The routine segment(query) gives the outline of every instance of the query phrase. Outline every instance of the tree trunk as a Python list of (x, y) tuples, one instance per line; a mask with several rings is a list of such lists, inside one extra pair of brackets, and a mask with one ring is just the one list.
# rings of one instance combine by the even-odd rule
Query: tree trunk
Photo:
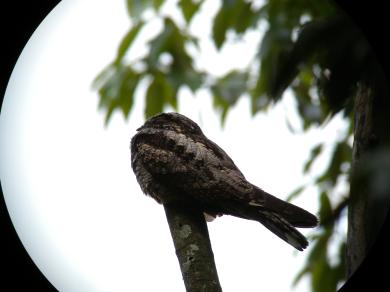
[(390, 111), (389, 98), (387, 89), (360, 84), (357, 95), (355, 99), (354, 120), (354, 139), (352, 159), (352, 168), (350, 198), (348, 209), (347, 259), (347, 272), (349, 277), (353, 274), (362, 262), (367, 253), (374, 243), (388, 211), (390, 192), (389, 173), (385, 170), (389, 168), (389, 161), (390, 153), (389, 148), (390, 134), (389, 121)]
[(360, 87), (357, 95), (355, 101), (354, 138), (352, 158), (352, 176), (350, 192), (350, 202), (348, 208), (348, 223), (347, 246), (347, 262), (348, 276), (352, 275), (363, 260), (367, 252), (366, 223), (367, 202), (368, 198), (367, 193), (367, 188), (357, 183), (355, 174), (363, 154), (368, 151), (372, 134), (372, 92), (367, 88)]
[(187, 206), (170, 204), (165, 204), (164, 206), (171, 233), (186, 289), (187, 292), (221, 292), (222, 290), (220, 286), (217, 272), (208, 232), (207, 225), (202, 211)]

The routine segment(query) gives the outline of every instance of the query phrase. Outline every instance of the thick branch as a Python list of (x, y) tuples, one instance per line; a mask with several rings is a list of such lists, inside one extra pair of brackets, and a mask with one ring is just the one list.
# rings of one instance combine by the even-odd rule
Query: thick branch
[(187, 292), (218, 292), (222, 291), (220, 286), (210, 241), (206, 222), (202, 211), (186, 206), (174, 204), (164, 204), (167, 219), (170, 229), (180, 267)]

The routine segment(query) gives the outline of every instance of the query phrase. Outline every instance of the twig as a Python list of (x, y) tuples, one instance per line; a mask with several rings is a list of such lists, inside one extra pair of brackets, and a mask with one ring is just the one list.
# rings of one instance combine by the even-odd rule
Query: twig
[(320, 223), (323, 226), (333, 223), (339, 218), (342, 212), (348, 205), (350, 200), (349, 197), (347, 197), (336, 206), (334, 210), (330, 213), (330, 215), (323, 219)]

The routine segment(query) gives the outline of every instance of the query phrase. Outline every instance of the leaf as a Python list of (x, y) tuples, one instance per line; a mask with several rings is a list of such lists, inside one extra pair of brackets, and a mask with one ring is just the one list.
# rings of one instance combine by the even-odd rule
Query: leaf
[(273, 56), (269, 56), (269, 58), (263, 58), (261, 61), (261, 65), (258, 74), (255, 86), (251, 91), (251, 99), (252, 115), (261, 110), (266, 110), (272, 101), (267, 93), (267, 88), (270, 81), (270, 76), (267, 74), (272, 74), (272, 70)]
[(111, 66), (98, 76), (99, 78), (95, 80), (95, 86), (99, 86), (98, 90), (100, 98), (99, 103), (99, 108), (102, 108), (106, 110), (105, 121), (106, 125), (110, 119), (113, 112), (117, 109), (121, 110), (126, 119), (132, 107), (134, 98), (132, 97), (140, 79), (139, 73), (134, 72), (131, 67), (121, 66)]
[(149, 53), (146, 60), (149, 67), (154, 68), (158, 66), (158, 61), (159, 57), (162, 53), (167, 51), (169, 46), (170, 40), (172, 36), (174, 29), (175, 29), (170, 22), (166, 21), (165, 22), (163, 31), (156, 37), (149, 42), (149, 46), (150, 48)]
[[(328, 229), (321, 232), (312, 236), (311, 237), (313, 241), (311, 249), (304, 266), (298, 273), (295, 278), (293, 282), (293, 286), (297, 284), (302, 278), (306, 274), (310, 275), (312, 284), (312, 291), (318, 291), (318, 285), (317, 281), (323, 281), (322, 274), (324, 270), (326, 270), (329, 265), (327, 261), (327, 251), (328, 243), (329, 239), (332, 234), (332, 230)], [(331, 290), (326, 292), (333, 291)]]
[(290, 193), (286, 199), (286, 201), (290, 202), (295, 198), (301, 194), (302, 192), (306, 187), (306, 185), (303, 185), (297, 188), (291, 193)]
[(188, 24), (191, 22), (192, 18), (194, 15), (196, 13), (203, 2), (203, 0), (199, 1), (189, 0), (180, 0), (178, 4), (181, 9), (182, 13), (187, 24)]
[(294, 281), (294, 286), (305, 274), (309, 274), (311, 278), (312, 291), (317, 292), (332, 292), (336, 290), (338, 284), (345, 279), (346, 273), (345, 274), (346, 245), (345, 240), (339, 245), (339, 257), (340, 261), (335, 265), (333, 267), (327, 257), (329, 241), (333, 233), (333, 227), (322, 230), (324, 231), (316, 238), (305, 265), (301, 271), (297, 275)]
[(224, 122), (229, 108), (235, 104), (240, 96), (246, 91), (247, 87), (247, 80), (248, 76), (246, 72), (242, 72), (235, 70), (233, 70), (223, 77), (218, 79), (211, 87), (214, 99), (214, 107), (221, 110), (221, 120), (223, 124)]
[(279, 100), (282, 92), (274, 92), (277, 71), (284, 57), (283, 52), (291, 46), (291, 31), (287, 28), (283, 27), (269, 28), (264, 35), (257, 57), (259, 58), (260, 64), (256, 83), (254, 87), (251, 91), (252, 113), (267, 109), (271, 102)]
[(320, 222), (327, 218), (331, 215), (332, 211), (331, 203), (327, 194), (325, 191), (322, 191), (320, 197), (320, 203), (319, 218)]
[(317, 259), (317, 262), (312, 271), (311, 276), (312, 291), (315, 292), (331, 292), (335, 291), (334, 282), (329, 279), (329, 275), (330, 275), (332, 271), (328, 261), (327, 261), (326, 257), (321, 257)]
[(290, 132), (290, 133), (295, 134), (297, 133), (297, 128), (296, 130), (292, 124), (291, 124), (290, 120), (286, 114), (285, 119), (285, 120), (287, 128)]
[(104, 120), (104, 125), (107, 126), (112, 115), (116, 107), (114, 103), (111, 103), (107, 108)]
[(161, 6), (164, 2), (164, 0), (153, 0), (153, 9), (154, 7), (155, 11), (159, 11), (159, 10)]
[(292, 285), (294, 288), (303, 277), (304, 276), (309, 273), (310, 273), (310, 270), (308, 266), (306, 266), (302, 269), (301, 269), (295, 277), (292, 283)]
[(119, 91), (119, 97), (118, 104), (120, 108), (122, 111), (124, 117), (127, 118), (133, 105), (134, 101), (134, 94), (135, 90), (137, 87), (140, 79), (140, 75), (129, 68), (127, 68), (127, 69), (124, 73), (120, 84)]
[(146, 61), (148, 65), (151, 69), (159, 68), (159, 58), (162, 53), (169, 53), (172, 57), (173, 60), (172, 65), (174, 70), (182, 70), (186, 68), (192, 64), (192, 59), (187, 53), (185, 49), (185, 43), (190, 39), (185, 34), (181, 32), (179, 28), (171, 18), (164, 18), (164, 27), (161, 33), (149, 42), (150, 49)]
[(234, 24), (233, 24), (235, 32), (239, 34), (242, 34), (257, 21), (257, 17), (255, 12), (253, 11), (251, 2), (239, 1), (238, 1), (236, 6), (234, 10), (237, 12), (232, 16), (236, 19), (234, 19)]
[(145, 117), (148, 118), (162, 112), (164, 107), (165, 103), (173, 102), (174, 98), (176, 100), (175, 93), (170, 85), (161, 73), (157, 73), (154, 77), (153, 81), (150, 84), (147, 90), (146, 94), (146, 98)]
[(247, 86), (247, 77), (248, 77), (246, 72), (242, 72), (234, 70), (227, 74), (223, 77), (218, 79), (216, 83), (212, 87), (211, 89), (215, 95), (217, 95), (225, 102), (230, 105), (233, 105), (237, 101), (241, 94), (245, 93)]
[[(150, 48), (148, 56), (146, 58), (146, 63), (148, 67), (148, 71), (153, 75), (157, 72), (163, 72), (165, 81), (169, 84), (173, 92), (173, 96), (176, 96), (176, 94), (182, 85), (186, 85), (194, 92), (204, 83), (204, 73), (196, 71), (192, 64), (194, 62), (186, 50), (186, 43), (192, 43), (196, 40), (181, 30), (171, 18), (165, 18), (162, 32), (149, 42)], [(168, 64), (161, 62), (160, 57), (162, 54), (166, 54), (170, 56), (172, 61)], [(175, 108), (177, 107), (177, 102), (176, 98), (163, 101)]]
[(225, 40), (226, 34), (227, 31), (229, 26), (230, 12), (223, 4), (213, 20), (212, 35), (214, 43), (218, 50), (219, 49), (220, 49)]
[(227, 30), (233, 30), (237, 35), (241, 35), (246, 32), (248, 28), (253, 27), (257, 22), (259, 18), (259, 11), (255, 11), (252, 7), (252, 2), (248, 1), (236, 0), (224, 0), (222, 4), (213, 21), (212, 34), (214, 43), (219, 50), (225, 41), (226, 37)]
[(285, 73), (280, 68), (288, 58), (286, 53), (291, 48), (292, 44), (291, 36), (292, 30), (285, 27), (278, 27), (274, 28), (270, 28), (265, 34), (262, 41), (259, 53), (262, 68), (260, 77), (264, 80), (261, 84), (260, 93), (264, 93), (272, 97), (276, 100), (281, 97), (283, 90), (279, 90), (277, 86), (278, 82), (278, 74)]
[(194, 70), (186, 70), (185, 75), (185, 82), (194, 94), (198, 88), (200, 88), (203, 83), (205, 78), (205, 74), (203, 72), (199, 72)]
[[(324, 230), (320, 236), (318, 236), (311, 250), (305, 266), (296, 277), (295, 283), (301, 279), (304, 274), (309, 274), (311, 278), (312, 291), (317, 292), (331, 292), (336, 291), (337, 284), (344, 279), (345, 275), (344, 268), (340, 267), (345, 265), (344, 258), (341, 259), (338, 265), (332, 266), (329, 261), (327, 256), (328, 250), (328, 244), (333, 232), (332, 227)], [(340, 248), (345, 248), (345, 242), (342, 242)], [(340, 253), (340, 256), (344, 257), (345, 253)]]
[(102, 70), (94, 79), (92, 83), (92, 87), (95, 89), (99, 90), (101, 87), (111, 75), (115, 74), (115, 72), (114, 65), (111, 63)]
[(345, 162), (350, 162), (352, 155), (352, 149), (348, 144), (346, 140), (341, 142), (337, 143), (334, 149), (329, 165), (324, 174), (317, 178), (316, 182), (319, 183), (326, 181), (330, 182), (333, 187), (336, 183), (339, 176), (342, 172), (341, 165)]
[(345, 239), (343, 240), (339, 246), (339, 251), (338, 249), (339, 254), (338, 255), (339, 261), (337, 265), (334, 268), (335, 275), (337, 282), (343, 281), (346, 277), (347, 276), (346, 269), (346, 262), (347, 254), (346, 256), (347, 244)]
[(128, 14), (129, 14), (131, 18), (132, 18), (136, 21), (140, 20), (143, 12), (151, 5), (150, 0), (126, 0)]
[(134, 26), (129, 30), (123, 38), (119, 45), (116, 58), (114, 62), (112, 62), (116, 65), (117, 65), (121, 62), (124, 56), (136, 37), (143, 26), (145, 22), (140, 21)]
[(304, 173), (307, 173), (309, 170), (311, 166), (316, 159), (320, 154), (322, 150), (323, 146), (323, 144), (319, 144), (312, 148), (311, 150), (310, 157), (306, 162), (304, 166)]

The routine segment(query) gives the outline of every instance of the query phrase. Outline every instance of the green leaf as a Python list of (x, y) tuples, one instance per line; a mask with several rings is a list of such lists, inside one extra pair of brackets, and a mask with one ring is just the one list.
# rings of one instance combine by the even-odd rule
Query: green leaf
[(258, 21), (259, 17), (259, 12), (254, 10), (250, 1), (234, 0), (224, 0), (222, 4), (213, 21), (212, 33), (214, 43), (219, 50), (225, 41), (226, 37), (227, 30), (233, 30), (236, 34), (241, 35), (244, 33)]
[(214, 107), (221, 110), (221, 119), (222, 123), (224, 123), (228, 110), (232, 106), (236, 103), (238, 99), (247, 89), (247, 80), (248, 76), (246, 72), (242, 72), (235, 70), (233, 70), (223, 77), (218, 79), (211, 87), (211, 90), (213, 94)]
[(242, 72), (234, 70), (227, 74), (223, 77), (218, 79), (216, 83), (211, 87), (212, 92), (222, 100), (229, 105), (233, 105), (238, 99), (247, 89), (247, 80), (248, 76), (246, 72)]
[(112, 115), (116, 107), (114, 103), (111, 103), (107, 108), (104, 120), (104, 125), (107, 126)]
[(138, 34), (140, 30), (143, 26), (145, 22), (140, 21), (134, 26), (129, 30), (123, 38), (119, 45), (116, 58), (114, 62), (115, 65), (118, 65), (122, 60), (124, 56)]
[(185, 75), (185, 82), (191, 90), (193, 93), (198, 89), (200, 88), (204, 81), (205, 74), (204, 73), (193, 70), (186, 70)]
[(132, 18), (136, 21), (140, 20), (143, 12), (151, 5), (150, 0), (126, 0), (128, 14), (129, 14), (131, 18)]
[(203, 0), (199, 1), (189, 0), (180, 0), (178, 4), (181, 9), (182, 13), (187, 24), (188, 24), (192, 21), (191, 20), (195, 13), (196, 13), (203, 2)]
[(326, 192), (322, 191), (320, 197), (320, 203), (319, 218), (320, 222), (327, 218), (331, 215), (332, 211), (332, 209), (330, 201), (328, 196)]
[(306, 187), (306, 185), (303, 185), (297, 188), (291, 193), (290, 193), (286, 199), (286, 201), (290, 202), (295, 198), (301, 194), (302, 192)]
[(236, 33), (241, 34), (243, 34), (248, 28), (252, 26), (257, 19), (257, 17), (255, 13), (252, 8), (252, 2), (238, 1), (236, 6), (234, 10), (236, 12), (233, 17), (235, 18), (233, 26)]
[(121, 66), (112, 66), (112, 65), (97, 77), (100, 77), (95, 80), (95, 86), (99, 86), (98, 90), (100, 98), (99, 103), (99, 108), (102, 108), (106, 110), (105, 120), (105, 124), (107, 124), (115, 110), (120, 109), (126, 119), (132, 107), (134, 98), (132, 97), (140, 79), (139, 73), (134, 72), (131, 67)]
[(93, 89), (99, 90), (109, 77), (115, 73), (114, 65), (112, 63), (108, 65), (93, 79), (92, 85)]
[(297, 133), (297, 131), (291, 123), (290, 120), (286, 114), (285, 119), (285, 120), (287, 128), (290, 132), (290, 133), (295, 134)]
[(149, 45), (150, 47), (149, 53), (146, 60), (149, 67), (152, 68), (156, 68), (158, 65), (159, 56), (164, 52), (168, 51), (169, 44), (173, 30), (173, 26), (172, 28), (169, 24), (164, 26), (164, 30), (157, 37), (150, 41)]
[(259, 70), (256, 83), (254, 87), (251, 91), (252, 113), (267, 109), (271, 102), (279, 100), (281, 96), (282, 92), (276, 91), (275, 90), (276, 75), (279, 67), (285, 57), (284, 52), (290, 48), (292, 43), (291, 38), (291, 30), (285, 27), (278, 27), (274, 28), (272, 27), (267, 30), (262, 40), (260, 49), (257, 56), (260, 62)]
[(140, 75), (129, 68), (126, 69), (124, 73), (121, 81), (119, 89), (119, 93), (118, 104), (122, 112), (124, 117), (127, 119), (134, 102), (134, 94), (135, 90), (137, 87), (140, 79)]
[(346, 240), (345, 240), (340, 244), (338, 253), (339, 252), (338, 256), (339, 260), (338, 264), (334, 267), (335, 278), (336, 278), (337, 283), (344, 280), (345, 279), (347, 274), (346, 271), (346, 260), (347, 256), (346, 253), (347, 247)]
[(154, 7), (155, 11), (159, 11), (160, 8), (164, 1), (165, 0), (153, 0), (153, 9)]
[(157, 73), (154, 77), (153, 81), (150, 84), (147, 90), (146, 94), (146, 98), (145, 117), (148, 118), (162, 112), (164, 107), (164, 103), (172, 103), (176, 98), (175, 93), (171, 86), (164, 77), (161, 73)]
[(317, 259), (317, 262), (312, 271), (312, 275), (311, 279), (312, 289), (313, 292), (328, 292), (335, 291), (335, 287), (333, 287), (333, 281), (330, 281), (329, 276), (331, 272), (331, 268), (326, 258), (327, 257), (321, 257)]
[(269, 58), (263, 58), (261, 61), (261, 65), (259, 70), (258, 77), (256, 83), (254, 87), (251, 91), (251, 101), (252, 115), (261, 110), (266, 110), (272, 101), (270, 97), (267, 93), (267, 89), (269, 85), (270, 81), (270, 75), (267, 74), (272, 74), (273, 58), (276, 57), (271, 55)]
[(190, 90), (194, 93), (201, 87), (204, 81), (205, 77), (205, 73), (196, 71), (190, 66), (186, 69), (182, 70), (173, 70), (170, 72), (166, 74), (167, 80), (168, 79), (174, 89), (178, 90), (182, 85), (187, 85)]
[(292, 283), (292, 285), (294, 288), (303, 277), (304, 276), (309, 273), (310, 273), (310, 270), (308, 266), (306, 266), (302, 269), (301, 269), (295, 277)]
[(179, 28), (171, 18), (164, 18), (164, 27), (161, 33), (149, 42), (150, 49), (146, 60), (149, 67), (153, 69), (157, 68), (159, 65), (158, 61), (162, 53), (168, 53), (172, 56), (173, 62), (173, 66), (182, 67), (188, 65), (188, 63), (191, 63), (191, 59), (188, 55), (185, 50), (185, 43), (187, 39), (184, 34), (182, 34)]
[(304, 166), (304, 173), (307, 173), (309, 170), (311, 166), (316, 159), (318, 157), (322, 150), (323, 146), (323, 144), (318, 144), (311, 150), (310, 157), (306, 162)]
[(315, 181), (318, 183), (326, 181), (330, 182), (334, 186), (337, 182), (338, 177), (342, 172), (341, 165), (345, 162), (350, 162), (352, 155), (352, 148), (348, 144), (346, 140), (341, 142), (337, 143), (335, 147), (329, 164), (327, 170)]
[[(165, 18), (164, 23), (164, 27), (161, 33), (152, 40), (150, 42), (150, 51), (146, 59), (147, 64), (150, 72), (159, 71), (164, 72), (168, 80), (175, 91), (179, 90), (180, 86), (186, 85), (194, 92), (204, 83), (204, 73), (196, 71), (192, 65), (193, 61), (191, 57), (186, 50), (186, 44), (196, 42), (196, 39), (188, 35), (184, 32), (180, 30), (173, 20), (169, 18)], [(163, 53), (167, 54), (171, 57), (172, 61), (169, 65), (163, 65), (160, 61), (160, 57)]]
[(127, 7), (127, 11), (131, 18), (135, 20), (135, 21), (139, 21), (141, 19), (143, 12), (149, 8), (149, 7), (154, 9), (155, 11), (159, 11), (159, 10), (161, 6), (164, 2), (163, 0), (126, 0)]
[(312, 291), (319, 292), (330, 292), (336, 290), (321, 290), (322, 286), (323, 288), (328, 289), (330, 283), (326, 283), (328, 274), (328, 272), (331, 272), (331, 268), (327, 258), (327, 253), (328, 243), (332, 233), (332, 229), (327, 229), (316, 235), (308, 256), (304, 267), (300, 271), (297, 275), (294, 280), (293, 285), (296, 285), (298, 281), (300, 281), (304, 275), (309, 275), (311, 279)]
[(213, 22), (212, 33), (214, 43), (218, 49), (220, 49), (225, 40), (226, 34), (227, 31), (230, 24), (230, 10), (225, 7), (227, 6), (222, 5), (220, 9), (216, 15)]
[(313, 247), (310, 252), (308, 259), (304, 267), (297, 275), (293, 284), (296, 284), (305, 274), (309, 274), (311, 278), (312, 291), (317, 292), (331, 292), (336, 291), (337, 284), (345, 278), (345, 241), (341, 243), (339, 250), (340, 250), (339, 256), (340, 260), (338, 264), (332, 266), (329, 261), (327, 256), (329, 240), (330, 240), (333, 230), (332, 229), (328, 229), (320, 235), (316, 240)]

